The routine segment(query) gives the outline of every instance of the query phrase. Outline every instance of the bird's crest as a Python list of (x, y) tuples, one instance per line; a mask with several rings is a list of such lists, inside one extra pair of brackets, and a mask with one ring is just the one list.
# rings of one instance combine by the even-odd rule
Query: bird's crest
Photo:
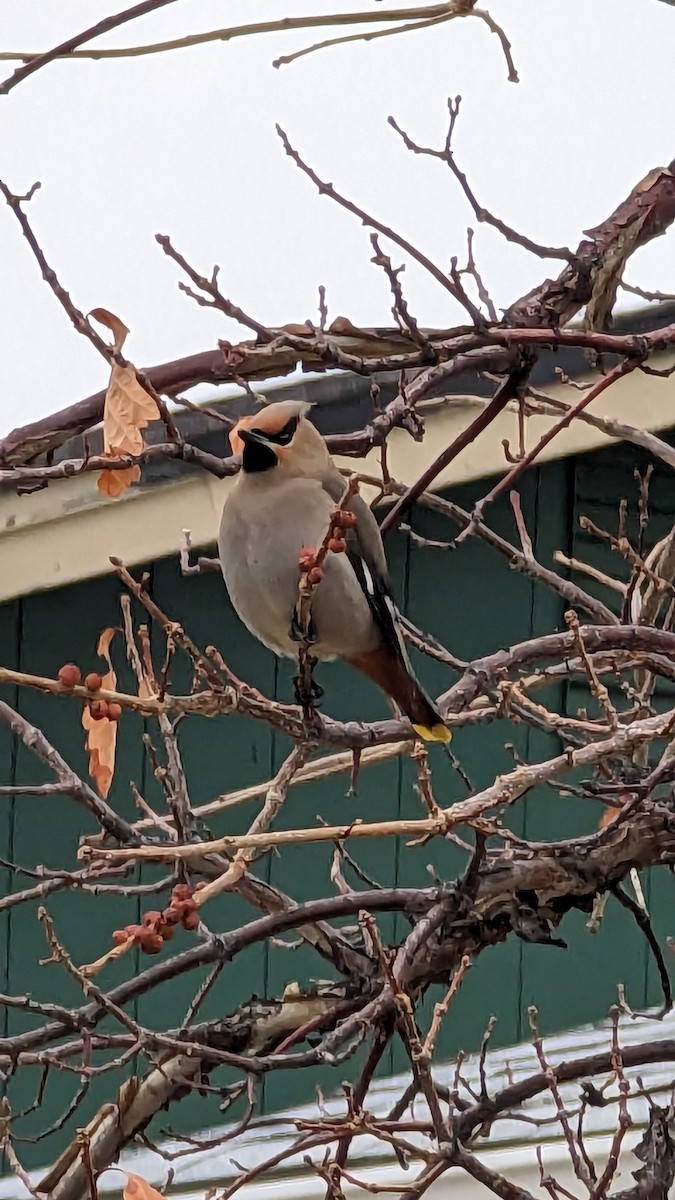
[(244, 443), (240, 436), (240, 431), (244, 429), (257, 431), (268, 436), (272, 439), (284, 429), (290, 421), (304, 417), (311, 407), (309, 403), (302, 401), (293, 401), (289, 400), (270, 404), (257, 412), (243, 417), (230, 432), (229, 438), (233, 454), (237, 455), (243, 453)]

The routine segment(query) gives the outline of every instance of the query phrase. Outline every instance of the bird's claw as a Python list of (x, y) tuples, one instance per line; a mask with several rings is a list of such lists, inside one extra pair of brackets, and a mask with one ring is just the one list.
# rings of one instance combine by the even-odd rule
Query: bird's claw
[(302, 627), (296, 608), (293, 612), (289, 633), (291, 640), (295, 642), (307, 645), (312, 645), (316, 640), (316, 631), (313, 622), (310, 617), (309, 627), (306, 632)]
[(318, 705), (324, 694), (324, 690), (311, 678), (308, 687), (302, 679), (300, 675), (293, 677), (296, 703), (304, 709), (315, 709)]

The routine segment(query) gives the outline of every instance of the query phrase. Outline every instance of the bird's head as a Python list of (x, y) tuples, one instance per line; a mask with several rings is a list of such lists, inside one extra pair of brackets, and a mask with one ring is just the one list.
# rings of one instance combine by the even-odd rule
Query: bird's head
[(313, 475), (325, 468), (328, 458), (327, 447), (322, 437), (306, 417), (310, 404), (300, 401), (274, 402), (257, 413), (243, 417), (229, 433), (233, 454), (242, 454), (242, 468), (245, 474), (267, 474), (280, 467), (284, 475)]

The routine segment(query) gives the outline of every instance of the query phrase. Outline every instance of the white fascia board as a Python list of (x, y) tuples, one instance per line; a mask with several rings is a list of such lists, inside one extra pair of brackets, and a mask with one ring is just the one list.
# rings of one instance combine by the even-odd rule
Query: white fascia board
[[(531, 1146), (519, 1146), (508, 1150), (488, 1151), (480, 1149), (474, 1152), (482, 1164), (504, 1176), (513, 1184), (536, 1196), (545, 1195), (540, 1188), (540, 1174), (535, 1148)], [(305, 1168), (303, 1172), (287, 1177), (254, 1182), (237, 1192), (238, 1200), (324, 1200), (326, 1187), (325, 1180)], [(447, 1200), (454, 1195), (460, 1200), (487, 1200), (495, 1195), (462, 1169), (455, 1167), (439, 1178), (424, 1194), (430, 1200)], [(350, 1174), (366, 1185), (375, 1185), (394, 1194), (396, 1189), (410, 1186), (423, 1167), (422, 1161), (412, 1163), (407, 1171), (402, 1170), (393, 1156), (389, 1163), (363, 1169), (357, 1165), (348, 1167)], [(541, 1151), (545, 1168), (558, 1184), (572, 1190), (578, 1182), (575, 1177), (566, 1141), (541, 1144)], [(626, 1187), (632, 1180), (631, 1173), (641, 1165), (627, 1148), (623, 1150), (613, 1188)], [(588, 1154), (602, 1169), (610, 1152), (612, 1138), (586, 1138), (585, 1143)], [(362, 1200), (368, 1193), (353, 1184), (343, 1181), (341, 1187), (347, 1200)], [(176, 1200), (204, 1200), (204, 1190), (176, 1196)], [(641, 1134), (637, 1131), (632, 1138), (632, 1145), (636, 1144)]]
[[(176, 1157), (181, 1144), (174, 1140), (162, 1144), (174, 1157), (176, 1200), (202, 1200), (209, 1187), (223, 1188), (235, 1180), (241, 1162), (244, 1170), (261, 1167), (268, 1158), (286, 1149), (285, 1167), (268, 1180), (260, 1180), (242, 1189), (240, 1200), (322, 1200), (326, 1185), (305, 1165), (303, 1151), (293, 1153), (298, 1121), (315, 1117), (314, 1102), (275, 1114), (273, 1124), (253, 1125), (243, 1132), (233, 1125), (201, 1130), (198, 1138), (210, 1147)], [(507, 1115), (493, 1124), (488, 1138), (477, 1140), (471, 1149), (479, 1160), (540, 1197), (537, 1147), (541, 1150), (547, 1171), (576, 1193), (566, 1142), (556, 1136), (555, 1107), (549, 1092), (542, 1092), (524, 1103), (518, 1114), (531, 1118), (527, 1123)], [(649, 1117), (647, 1101), (633, 1090), (639, 1077), (656, 1102), (667, 1106), (672, 1090), (672, 1064), (668, 1060), (626, 1070), (631, 1089), (628, 1107), (633, 1124), (623, 1144), (620, 1165), (621, 1183), (624, 1187), (638, 1166), (632, 1151)], [(362, 1135), (355, 1143), (349, 1171), (360, 1179), (397, 1188), (411, 1181), (416, 1166), (402, 1173), (393, 1155), (377, 1138)], [(551, 1063), (588, 1056), (611, 1047), (613, 1033), (609, 1020), (600, 1024), (582, 1026), (546, 1038), (546, 1054)], [(497, 1094), (503, 1087), (531, 1076), (540, 1066), (531, 1042), (492, 1051), (489, 1061), (490, 1090)], [(622, 1048), (662, 1041), (670, 1045), (675, 1022), (675, 1011), (663, 1017), (657, 1014), (634, 1020), (621, 1015), (619, 1036)], [(607, 1159), (616, 1122), (616, 1104), (587, 1108), (584, 1143), (601, 1172)], [(164, 1162), (149, 1148), (130, 1145), (120, 1155), (119, 1169), (135, 1173), (159, 1188), (167, 1170)], [(369, 1110), (375, 1119), (385, 1116), (410, 1080), (408, 1072), (375, 1081), (369, 1099)], [(454, 1183), (462, 1199), (481, 1200), (487, 1194), (464, 1172), (453, 1169), (430, 1190), (431, 1200), (443, 1200)], [(481, 1080), (480, 1055), (474, 1054), (462, 1065), (468, 1087), (477, 1090)], [(111, 1169), (101, 1174), (100, 1195), (120, 1196), (120, 1171)], [(0, 1200), (18, 1200), (28, 1195), (17, 1180), (0, 1179)], [(570, 1112), (578, 1106), (579, 1084), (565, 1083), (560, 1086), (563, 1104)], [(325, 1096), (326, 1113), (339, 1117), (344, 1111), (344, 1095)], [(433, 1072), (441, 1083), (454, 1078), (453, 1063), (439, 1063)], [(407, 1140), (428, 1149), (429, 1141), (421, 1134), (406, 1133)], [(419, 1098), (410, 1115), (421, 1117), (426, 1113), (424, 1100)], [(363, 1194), (344, 1186), (349, 1200), (361, 1200)], [(318, 1147), (310, 1155), (318, 1163), (326, 1148)], [(34, 1186), (44, 1171), (30, 1173)]]
[[(130, 566), (178, 553), (183, 528), (190, 529), (195, 548), (214, 543), (222, 506), (232, 479), (217, 480), (205, 472), (188, 478), (131, 488), (117, 501), (100, 496), (93, 473), (55, 482), (43, 490), (21, 497), (8, 490), (0, 494), (0, 601), (110, 573), (109, 557), (114, 554)], [(392, 476), (408, 486), (427, 468), (439, 452), (465, 429), (485, 402), (469, 395), (454, 397), (450, 403), (430, 402), (421, 408), (428, 428), (424, 440), (417, 444), (404, 430), (393, 430), (388, 440), (388, 461)], [(590, 411), (651, 432), (675, 425), (675, 378), (660, 378), (634, 370), (594, 400)], [(502, 473), (505, 469), (503, 442), (506, 438), (515, 449), (518, 443), (517, 413), (512, 409), (503, 413), (436, 478), (433, 487), (437, 490)], [(612, 444), (605, 432), (576, 420), (541, 451), (538, 463)], [(527, 445), (532, 446), (557, 418), (553, 416), (530, 416), (527, 425)], [(379, 455), (373, 450), (365, 460), (337, 459), (347, 469), (379, 475)], [(569, 403), (578, 400), (580, 393), (558, 384), (548, 386), (547, 392)], [(654, 360), (661, 367), (669, 365), (675, 358), (671, 353)]]
[[(238, 1200), (323, 1200), (326, 1185), (320, 1176), (303, 1166), (301, 1170), (252, 1182), (237, 1193)], [(539, 1167), (534, 1145), (520, 1145), (505, 1149), (493, 1150), (482, 1148), (473, 1151), (483, 1165), (503, 1175), (512, 1183), (536, 1196), (541, 1196)], [(412, 1183), (422, 1167), (421, 1161), (412, 1163), (407, 1171), (403, 1171), (392, 1154), (390, 1159), (377, 1165), (349, 1165), (350, 1174), (365, 1184), (389, 1189), (391, 1193)], [(463, 1170), (452, 1168), (424, 1193), (431, 1200), (444, 1200), (455, 1194), (463, 1200), (486, 1200), (492, 1194)], [(573, 1190), (576, 1182), (566, 1141), (539, 1143), (545, 1169), (562, 1186)], [(641, 1166), (631, 1151), (641, 1135), (640, 1130), (631, 1130), (624, 1144), (613, 1186), (617, 1189), (632, 1182), (631, 1173)], [(611, 1136), (585, 1138), (586, 1151), (602, 1171), (612, 1144)], [(124, 1181), (119, 1167), (102, 1173), (97, 1182), (101, 1196), (119, 1197)], [(29, 1190), (17, 1179), (5, 1177), (0, 1183), (0, 1200), (30, 1200)], [(203, 1200), (208, 1189), (214, 1186), (214, 1178), (185, 1191), (173, 1192), (177, 1200)], [(363, 1200), (364, 1190), (344, 1180), (342, 1187), (347, 1200)], [(40, 1172), (31, 1172), (30, 1179), (33, 1188), (39, 1183)], [(155, 1186), (161, 1186), (156, 1167), (151, 1177)], [(315, 1156), (319, 1162), (324, 1149)]]

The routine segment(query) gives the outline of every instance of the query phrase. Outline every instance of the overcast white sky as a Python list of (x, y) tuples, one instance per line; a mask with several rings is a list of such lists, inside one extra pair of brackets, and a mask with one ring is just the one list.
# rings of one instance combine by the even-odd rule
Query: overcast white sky
[[(272, 58), (317, 40), (310, 30), (215, 44), (149, 58), (52, 64), (0, 99), (0, 176), (17, 193), (39, 178), (43, 187), (28, 207), (31, 220), (52, 264), (83, 311), (101, 304), (119, 314), (133, 332), (125, 348), (143, 367), (213, 346), (218, 337), (238, 337), (235, 325), (198, 307), (177, 290), (178, 271), (155, 244), (154, 233), (164, 231), (204, 274), (219, 262), (222, 289), (268, 324), (314, 318), (318, 283), (326, 284), (331, 318), (343, 313), (357, 323), (390, 323), (390, 298), (385, 278), (371, 263), (368, 231), (311, 186), (284, 155), (273, 128), (277, 120), (317, 171), (445, 266), (454, 253), (462, 259), (471, 213), (447, 167), (411, 156), (385, 121), (390, 112), (418, 141), (439, 144), (445, 133), (447, 96), (463, 95), (455, 152), (481, 202), (528, 235), (549, 244), (572, 243), (611, 212), (643, 175), (675, 158), (675, 9), (655, 0), (484, 0), (509, 35), (522, 82), (509, 84), (499, 43), (482, 22), (473, 19), (366, 44), (328, 49), (275, 71)], [(75, 333), (37, 270), (12, 214), (0, 208), (0, 381), (0, 433), (104, 387), (108, 368), (90, 345)], [(310, 12), (373, 8), (373, 0), (182, 0), (98, 41), (100, 47), (151, 41), (246, 21)], [(0, 0), (0, 48), (41, 51), (115, 10), (114, 0)], [(479, 266), (498, 306), (505, 306), (559, 266), (543, 264), (481, 226), (475, 243)], [(463, 317), (443, 289), (410, 264), (404, 277), (412, 309), (423, 324), (449, 324)], [(645, 287), (675, 292), (675, 239), (672, 232), (635, 256), (627, 277)], [(3, 76), (14, 64), (0, 63)]]

